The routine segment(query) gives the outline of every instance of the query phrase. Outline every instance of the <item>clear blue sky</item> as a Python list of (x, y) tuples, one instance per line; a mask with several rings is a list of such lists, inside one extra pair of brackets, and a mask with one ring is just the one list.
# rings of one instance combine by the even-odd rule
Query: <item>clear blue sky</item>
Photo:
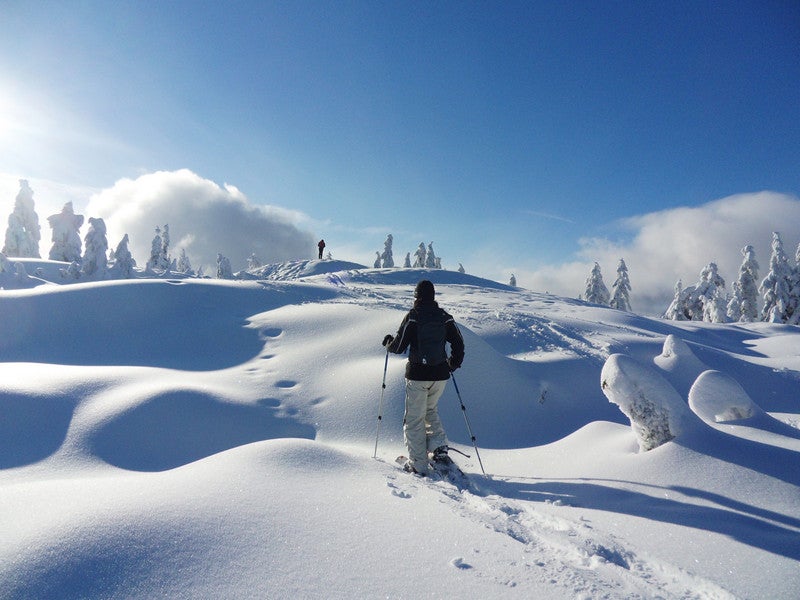
[(395, 257), (431, 240), (449, 268), (484, 269), (489, 251), (496, 251), (507, 268), (533, 268), (571, 256), (583, 236), (622, 236), (615, 220), (678, 206), (696, 206), (731, 194), (764, 190), (800, 194), (800, 4), (794, 0), (630, 2), (337, 2), (5, 1), (0, 6), (0, 168), (0, 172), (98, 189), (146, 172), (187, 168), (212, 181), (234, 184), (252, 201), (300, 210), (314, 219), (316, 235), (324, 236), (337, 259), (364, 258), (337, 254), (337, 248), (360, 246), (373, 257), (388, 232), (396, 235)]

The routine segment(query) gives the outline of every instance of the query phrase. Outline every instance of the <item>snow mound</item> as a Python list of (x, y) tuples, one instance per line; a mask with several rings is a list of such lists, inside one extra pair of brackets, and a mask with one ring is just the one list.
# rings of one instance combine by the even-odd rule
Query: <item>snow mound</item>
[(6, 256), (0, 253), (0, 289), (8, 290), (27, 289), (32, 288), (49, 283), (41, 278), (29, 276), (23, 263), (18, 261), (10, 262)]
[(352, 270), (366, 269), (367, 267), (361, 264), (338, 260), (304, 260), (302, 261), (292, 261), (267, 265), (254, 270), (237, 272), (235, 278), (246, 280), (259, 280), (288, 281), (313, 276)]
[(669, 334), (665, 339), (662, 353), (653, 359), (654, 363), (661, 369), (668, 380), (684, 398), (688, 393), (689, 389), (700, 374), (709, 369), (694, 353), (685, 341), (673, 334)]
[(608, 400), (617, 405), (629, 419), (642, 451), (652, 450), (674, 439), (692, 427), (692, 423), (695, 418), (674, 388), (656, 371), (639, 363), (629, 356), (618, 354), (614, 354), (608, 358), (601, 372), (601, 387)]
[(688, 397), (689, 405), (693, 412), (706, 422), (720, 422), (735, 421), (752, 418), (757, 413), (762, 411), (751, 399), (738, 382), (728, 375), (716, 370), (707, 370), (700, 375), (691, 388)]

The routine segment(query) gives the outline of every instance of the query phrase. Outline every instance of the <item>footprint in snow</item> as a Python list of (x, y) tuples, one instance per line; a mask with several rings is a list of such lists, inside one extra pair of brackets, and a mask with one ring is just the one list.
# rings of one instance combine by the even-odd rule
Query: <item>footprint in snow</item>
[(456, 557), (451, 560), (449, 564), (454, 567), (462, 570), (473, 569), (472, 565), (465, 563), (462, 557)]

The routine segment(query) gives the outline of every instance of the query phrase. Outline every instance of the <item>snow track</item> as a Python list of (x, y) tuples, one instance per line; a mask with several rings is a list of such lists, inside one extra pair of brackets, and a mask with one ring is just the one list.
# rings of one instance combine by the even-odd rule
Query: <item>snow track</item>
[[(559, 501), (539, 503), (505, 497), (494, 492), (492, 480), (472, 474), (470, 489), (461, 489), (444, 480), (416, 477), (395, 471), (385, 476), (391, 494), (402, 500), (423, 500), (431, 491), (456, 514), (510, 539), (521, 546), (520, 559), (509, 564), (502, 573), (496, 572), (497, 564), (485, 572), (478, 568), (469, 557), (456, 557), (451, 562), (455, 568), (469, 570), (473, 576), (494, 579), (500, 584), (511, 587), (524, 586), (524, 582), (548, 583), (554, 587), (554, 597), (570, 597), (600, 599), (639, 598), (733, 600), (737, 597), (714, 583), (660, 559), (640, 553), (626, 541), (611, 533), (596, 529), (590, 518), (555, 515), (555, 511), (566, 509)], [(482, 549), (474, 548), (474, 556), (480, 555)]]

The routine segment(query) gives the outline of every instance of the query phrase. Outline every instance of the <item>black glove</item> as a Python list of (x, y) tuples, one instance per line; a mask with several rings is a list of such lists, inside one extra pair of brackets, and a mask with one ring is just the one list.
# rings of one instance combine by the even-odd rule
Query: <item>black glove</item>
[(451, 357), (447, 359), (447, 361), (450, 372), (453, 372), (458, 369), (461, 365), (456, 363), (453, 359), (452, 357)]
[(382, 346), (387, 347), (394, 341), (394, 337), (391, 335), (386, 335), (383, 340), (382, 342)]

